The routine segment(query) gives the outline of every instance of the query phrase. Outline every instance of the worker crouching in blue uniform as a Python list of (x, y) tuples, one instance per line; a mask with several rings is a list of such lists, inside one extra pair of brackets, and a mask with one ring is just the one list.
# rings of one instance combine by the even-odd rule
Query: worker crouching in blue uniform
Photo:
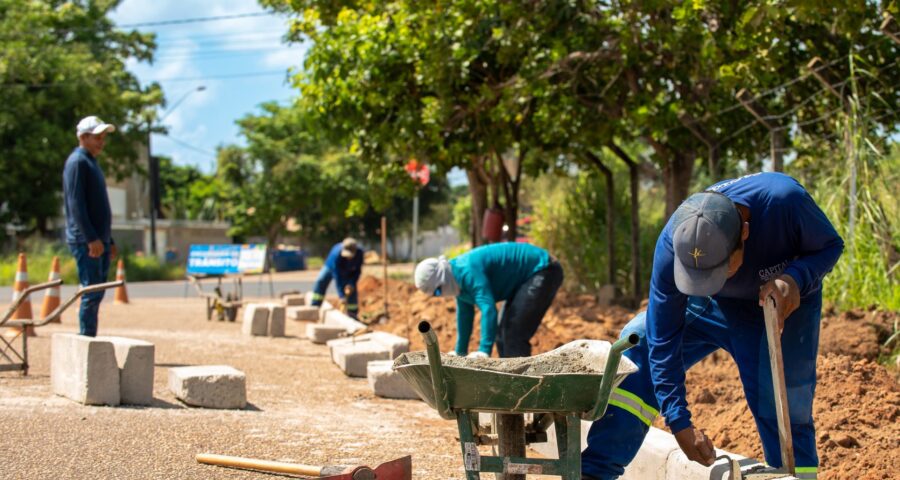
[[(456, 296), (457, 342), (453, 354), (463, 356), (468, 353), (468, 345), (472, 332), (476, 305), (481, 313), (481, 337), (478, 350), (468, 355), (475, 357), (489, 357), (496, 341), (499, 356), (505, 358), (531, 356), (531, 341), (563, 280), (563, 272), (560, 264), (541, 248), (526, 244), (514, 243), (499, 243), (476, 248), (449, 261), (443, 257), (426, 259), (418, 264), (415, 271), (415, 283), (418, 289), (432, 296)], [(500, 301), (505, 301), (499, 324), (496, 303)]]
[(584, 479), (611, 479), (620, 476), (635, 456), (655, 417), (661, 414), (687, 458), (707, 466), (713, 463), (715, 455), (711, 441), (693, 422), (686, 400), (685, 371), (718, 348), (729, 352), (737, 365), (745, 395), (761, 438), (767, 463), (775, 468), (782, 465), (762, 301), (771, 296), (775, 301), (782, 334), (785, 376), (797, 476), (802, 479), (816, 478), (818, 462), (812, 407), (816, 383), (816, 363), (822, 300), (822, 279), (832, 269), (843, 250), (843, 242), (824, 213), (797, 180), (779, 173), (760, 173), (718, 183), (706, 191), (692, 195), (673, 214), (656, 243), (647, 312), (639, 314), (624, 328), (622, 335), (638, 332), (644, 341), (624, 354), (639, 366), (640, 371), (627, 377), (611, 396), (608, 412), (590, 428), (582, 467)]
[(353, 318), (358, 318), (359, 307), (358, 300), (357, 283), (360, 277), (364, 254), (363, 249), (359, 247), (355, 239), (349, 237), (333, 246), (328, 255), (313, 288), (313, 306), (321, 306), (330, 282), (334, 278), (339, 297), (346, 307), (346, 313)]

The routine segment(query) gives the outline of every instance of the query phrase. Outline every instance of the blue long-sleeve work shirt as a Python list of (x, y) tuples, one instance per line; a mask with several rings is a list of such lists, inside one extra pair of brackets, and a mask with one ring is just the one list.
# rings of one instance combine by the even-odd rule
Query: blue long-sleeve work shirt
[(474, 318), (474, 307), (477, 306), (481, 313), (481, 337), (478, 350), (490, 355), (492, 350), (497, 330), (497, 315), (496, 302), (511, 299), (521, 286), (536, 273), (544, 269), (549, 265), (550, 259), (548, 252), (534, 245), (515, 243), (498, 243), (477, 248), (449, 261), (455, 279), (460, 289), (457, 299), (457, 335), (456, 353), (463, 355), (468, 352), (468, 343), (472, 333)]
[(112, 243), (111, 232), (112, 214), (104, 175), (96, 159), (85, 148), (77, 147), (66, 160), (63, 173), (64, 208), (66, 217), (66, 242), (71, 243), (89, 243), (99, 239), (106, 243)]
[[(796, 282), (802, 298), (820, 294), (822, 279), (834, 266), (843, 250), (843, 242), (831, 223), (804, 188), (794, 178), (778, 173), (759, 173), (715, 184), (708, 190), (717, 191), (750, 210), (749, 237), (745, 242), (743, 264), (716, 296), (757, 302), (761, 285), (783, 274), (789, 274)], [(685, 395), (685, 367), (682, 356), (682, 344), (687, 296), (678, 291), (674, 280), (673, 227), (671, 217), (656, 243), (647, 314), (647, 336), (650, 371), (661, 412), (671, 430), (677, 432), (692, 425)]]
[(347, 285), (355, 285), (360, 277), (363, 261), (364, 253), (362, 248), (358, 248), (354, 257), (349, 259), (341, 256), (342, 247), (342, 243), (340, 242), (333, 246), (328, 255), (325, 262), (325, 266), (333, 273), (339, 297), (344, 300), (344, 287)]

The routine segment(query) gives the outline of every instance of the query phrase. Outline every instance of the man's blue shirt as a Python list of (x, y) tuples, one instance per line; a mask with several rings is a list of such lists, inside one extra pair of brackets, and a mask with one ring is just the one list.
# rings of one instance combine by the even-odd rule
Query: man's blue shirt
[[(716, 297), (744, 300), (757, 306), (760, 286), (782, 274), (789, 274), (796, 282), (802, 298), (821, 294), (821, 280), (833, 267), (843, 251), (843, 242), (831, 223), (804, 188), (792, 177), (778, 173), (760, 173), (720, 182), (708, 188), (728, 196), (734, 202), (750, 209), (749, 236), (744, 245), (744, 258), (742, 266), (725, 284)], [(677, 432), (691, 425), (685, 394), (685, 367), (682, 357), (682, 344), (687, 296), (678, 291), (674, 282), (672, 234), (673, 226), (671, 217), (658, 239), (655, 250), (647, 316), (647, 337), (651, 375), (661, 412), (672, 431)]]
[(362, 248), (358, 248), (354, 257), (350, 259), (341, 256), (342, 246), (342, 241), (333, 246), (328, 255), (325, 262), (325, 266), (333, 272), (339, 297), (344, 299), (344, 286), (351, 284), (355, 284), (359, 279), (363, 262), (364, 253)]
[(481, 313), (481, 337), (478, 350), (491, 355), (497, 328), (497, 317), (496, 302), (511, 299), (521, 286), (536, 273), (548, 267), (551, 260), (547, 251), (533, 245), (517, 243), (498, 243), (476, 248), (449, 261), (455, 279), (460, 289), (457, 299), (457, 338), (456, 353), (467, 354), (469, 340), (473, 329), (474, 309), (477, 305)]
[(104, 175), (97, 161), (88, 151), (81, 147), (77, 147), (66, 160), (63, 175), (64, 206), (66, 218), (66, 242), (71, 243), (89, 243), (99, 239), (106, 243), (112, 243), (111, 234), (111, 226), (112, 214)]

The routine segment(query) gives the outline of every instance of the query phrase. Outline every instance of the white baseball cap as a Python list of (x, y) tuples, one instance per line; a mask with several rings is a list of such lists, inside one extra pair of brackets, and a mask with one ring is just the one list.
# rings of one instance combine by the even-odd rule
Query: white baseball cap
[(115, 125), (105, 123), (101, 119), (96, 116), (88, 116), (79, 121), (76, 128), (76, 132), (78, 136), (85, 134), (99, 134), (103, 132), (107, 132), (110, 133), (115, 131), (116, 129)]

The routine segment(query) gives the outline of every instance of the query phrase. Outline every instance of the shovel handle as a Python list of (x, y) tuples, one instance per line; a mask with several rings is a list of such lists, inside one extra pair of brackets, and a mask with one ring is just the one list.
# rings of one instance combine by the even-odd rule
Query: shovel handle
[(196, 460), (200, 463), (212, 465), (250, 469), (272, 472), (316, 476), (321, 476), (323, 467), (281, 462), (270, 461), (239, 457), (220, 455), (214, 454), (202, 453), (196, 455)]
[(764, 303), (764, 314), (769, 354), (775, 398), (775, 405), (782, 461), (782, 468), (791, 474), (795, 474), (795, 465), (789, 411), (784, 372), (784, 366), (782, 352), (781, 336), (778, 327), (778, 318), (775, 302), (771, 296), (767, 296)]

